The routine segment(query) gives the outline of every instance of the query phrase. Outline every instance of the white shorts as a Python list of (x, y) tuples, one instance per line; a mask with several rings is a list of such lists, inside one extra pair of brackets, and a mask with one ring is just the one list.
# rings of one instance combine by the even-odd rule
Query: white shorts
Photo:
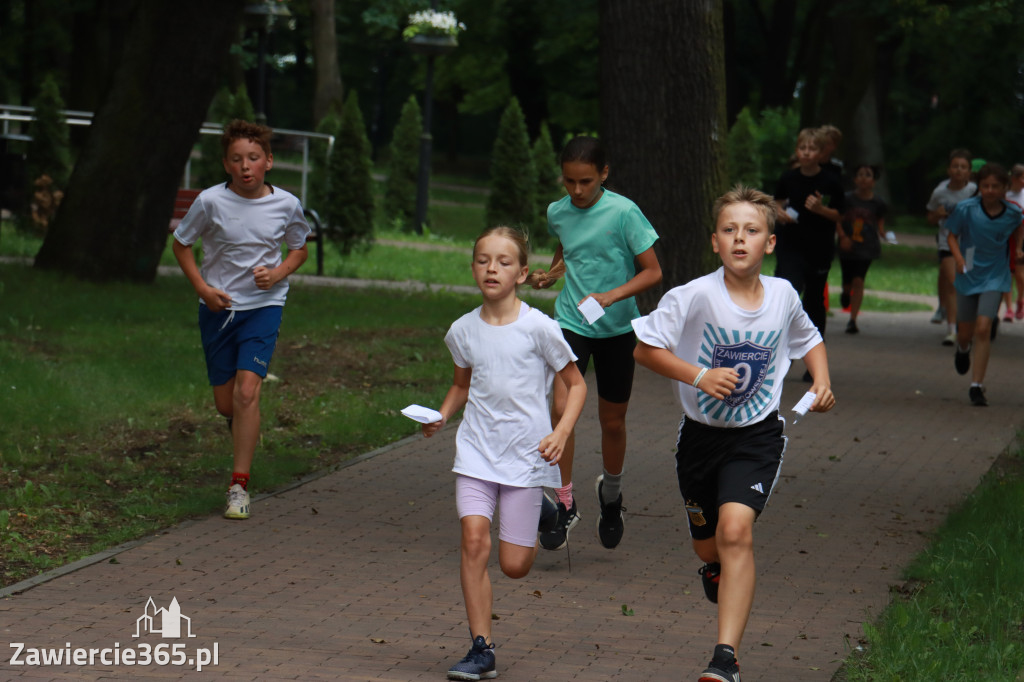
[(538, 531), (543, 493), (543, 487), (517, 487), (504, 485), (459, 474), (456, 477), (456, 502), (459, 518), (475, 515), (484, 517), (493, 522), (494, 512), (500, 500), (499, 529), (499, 539), (518, 546), (533, 547), (537, 544)]

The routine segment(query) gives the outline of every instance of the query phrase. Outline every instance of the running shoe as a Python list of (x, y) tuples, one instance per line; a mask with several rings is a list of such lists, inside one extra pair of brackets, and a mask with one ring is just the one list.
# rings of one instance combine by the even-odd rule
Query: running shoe
[(954, 356), (954, 365), (958, 374), (963, 375), (967, 373), (970, 367), (970, 346), (965, 350), (960, 350), (959, 346), (957, 346)]
[(722, 665), (713, 661), (701, 675), (698, 682), (741, 682), (739, 666), (735, 661), (732, 665), (723, 668), (719, 666)]
[(1013, 323), (1014, 317), (1010, 309), (1008, 307), (1002, 319), (1003, 323)]
[(931, 323), (935, 324), (939, 324), (943, 322), (946, 318), (946, 312), (945, 308), (940, 306), (941, 307), (937, 308), (930, 320)]
[(957, 332), (951, 332), (945, 336), (942, 342), (942, 345), (947, 346), (952, 346), (956, 344), (957, 340)]
[(581, 518), (577, 510), (577, 505), (574, 498), (571, 508), (567, 510), (562, 502), (557, 502), (557, 520), (554, 529), (540, 534), (540, 545), (547, 550), (560, 550), (566, 546), (569, 532), (577, 525)]
[(228, 500), (226, 509), (224, 513), (224, 518), (244, 520), (250, 518), (250, 498), (248, 492), (240, 485), (236, 483), (229, 488), (227, 495)]
[(623, 499), (621, 493), (615, 501), (605, 504), (602, 497), (603, 473), (596, 478), (595, 488), (600, 508), (600, 513), (597, 524), (597, 533), (602, 546), (608, 549), (614, 549), (620, 543), (624, 530), (623, 508), (622, 503)]
[(541, 533), (549, 533), (556, 529), (558, 517), (558, 506), (545, 492), (542, 496), (541, 512), (539, 521), (538, 530)]
[(969, 390), (969, 397), (973, 406), (986, 406), (988, 405), (984, 390), (984, 388), (980, 386), (971, 386)]
[(848, 334), (855, 334), (859, 333), (859, 329), (857, 325), (855, 320), (850, 319), (846, 327), (845, 332)]
[(703, 565), (698, 571), (702, 579), (702, 583), (707, 599), (712, 603), (718, 604), (718, 593), (721, 570), (721, 564), (718, 562)]
[(495, 656), (493, 652), (494, 644), (487, 644), (484, 636), (478, 636), (473, 640), (473, 644), (466, 656), (448, 670), (447, 676), (448, 680), (459, 680), (474, 681), (484, 679), (492, 679), (497, 677)]

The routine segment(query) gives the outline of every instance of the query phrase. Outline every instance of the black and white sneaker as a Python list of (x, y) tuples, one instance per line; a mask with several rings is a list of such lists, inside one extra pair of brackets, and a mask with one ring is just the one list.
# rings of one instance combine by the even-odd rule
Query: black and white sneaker
[(971, 386), (969, 389), (969, 397), (973, 406), (987, 406), (988, 404), (983, 387), (979, 386)]
[(577, 525), (581, 518), (577, 510), (577, 505), (574, 498), (571, 508), (567, 510), (562, 502), (557, 502), (557, 519), (553, 529), (540, 532), (540, 541), (541, 547), (547, 550), (560, 550), (566, 546), (569, 532)]
[(607, 504), (603, 501), (602, 495), (603, 479), (603, 474), (596, 477), (595, 488), (597, 495), (600, 509), (600, 513), (597, 524), (597, 533), (602, 546), (608, 549), (615, 549), (621, 541), (624, 531), (623, 500), (621, 492), (615, 501)]
[(701, 675), (698, 682), (741, 682), (739, 667), (735, 662), (731, 665), (724, 668), (713, 662)]
[(721, 571), (721, 565), (717, 562), (703, 565), (698, 571), (701, 577), (703, 587), (707, 598), (711, 603), (718, 604), (718, 593)]

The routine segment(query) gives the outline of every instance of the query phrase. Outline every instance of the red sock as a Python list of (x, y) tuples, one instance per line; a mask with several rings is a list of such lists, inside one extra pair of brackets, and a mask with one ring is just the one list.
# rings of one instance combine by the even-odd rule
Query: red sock
[(251, 476), (247, 473), (234, 472), (232, 478), (231, 485), (237, 484), (241, 486), (243, 489), (247, 489), (247, 485)]

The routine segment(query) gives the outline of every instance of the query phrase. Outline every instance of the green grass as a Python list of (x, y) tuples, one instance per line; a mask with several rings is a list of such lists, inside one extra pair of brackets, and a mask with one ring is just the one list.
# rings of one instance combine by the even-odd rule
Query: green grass
[[(190, 286), (180, 277), (159, 278), (153, 285), (88, 284), (21, 265), (0, 265), (0, 508), (0, 584), (8, 584), (190, 517), (220, 510), (230, 468), (230, 435), (213, 408), (195, 321), (197, 303)], [(415, 432), (415, 426), (397, 412), (411, 402), (439, 404), (450, 381), (451, 361), (442, 339), (450, 322), (479, 303), (479, 296), (429, 295), (330, 289), (293, 284), (272, 369), (282, 380), (265, 382), (262, 395), (263, 428), (253, 478), (256, 492), (279, 488), (291, 480)]]
[(864, 625), (866, 641), (865, 652), (852, 655), (845, 664), (842, 679), (851, 682), (911, 682), (993, 680), (1018, 681), (1024, 678), (1024, 563), (1019, 559), (1024, 537), (1024, 462), (1019, 451), (1000, 459), (967, 500), (946, 519), (927, 550), (917, 557), (905, 574), (909, 587), (898, 594), (876, 623)]

